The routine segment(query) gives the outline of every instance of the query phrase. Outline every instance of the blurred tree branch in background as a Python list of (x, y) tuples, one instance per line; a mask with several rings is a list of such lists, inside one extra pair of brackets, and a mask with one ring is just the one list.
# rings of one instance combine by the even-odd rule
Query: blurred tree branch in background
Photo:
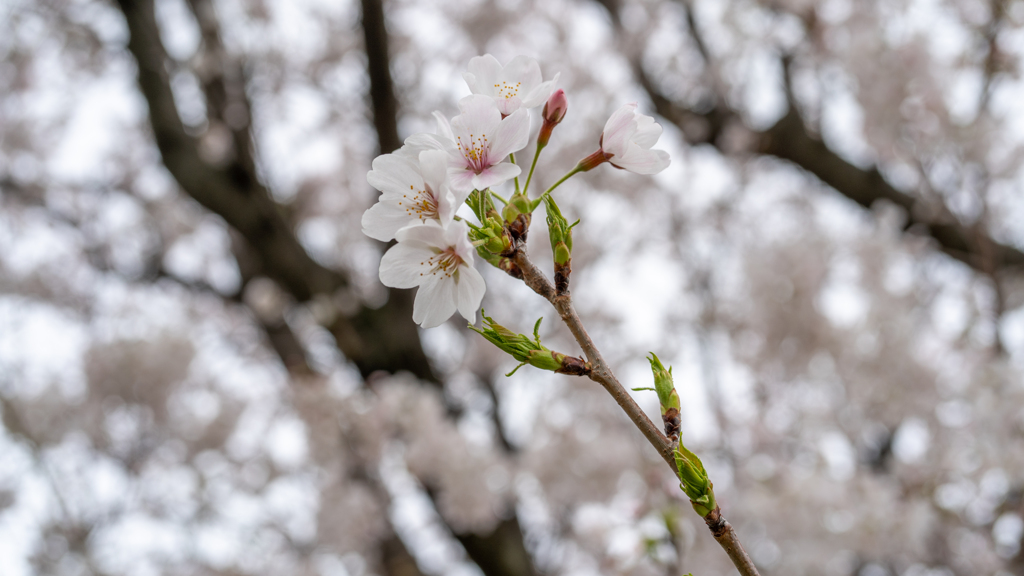
[[(232, 153), (210, 161), (202, 157), (199, 139), (187, 133), (175, 106), (167, 69), (168, 57), (160, 41), (152, 1), (125, 1), (119, 3), (128, 23), (131, 35), (128, 47), (138, 63), (139, 86), (148, 103), (154, 136), (166, 166), (185, 191), (202, 205), (220, 216), (244, 237), (253, 250), (260, 272), (272, 278), (298, 302), (308, 301), (321, 294), (330, 298), (349, 284), (344, 272), (327, 269), (313, 260), (299, 243), (278, 206), (260, 181), (252, 158), (248, 111), (242, 69), (229, 61), (220, 47), (211, 5), (200, 0), (192, 4), (201, 21), (209, 69), (205, 84), (212, 121), (232, 129)], [(365, 376), (377, 370), (407, 370), (428, 381), (435, 379), (420, 345), (415, 325), (411, 320), (411, 300), (408, 293), (393, 291), (388, 303), (376, 310), (360, 305), (352, 318), (338, 313), (331, 328), (340, 348)]]
[[(200, 139), (187, 134), (175, 106), (167, 70), (168, 57), (161, 43), (151, 0), (125, 0), (118, 2), (132, 31), (128, 47), (139, 65), (139, 86), (149, 104), (152, 129), (166, 166), (187, 193), (238, 231), (252, 248), (257, 265), (252, 273), (264, 273), (273, 279), (299, 303), (321, 296), (334, 297), (350, 284), (344, 272), (328, 269), (315, 262), (299, 243), (277, 204), (260, 182), (252, 152), (251, 123), (242, 66), (228, 55), (222, 44), (213, 5), (207, 0), (188, 1), (203, 33), (201, 69), (211, 131), (230, 129), (233, 150), (213, 163), (203, 158)], [(362, 305), (351, 318), (339, 313), (330, 328), (343, 354), (357, 365), (365, 378), (377, 370), (396, 372), (407, 370), (427, 382), (437, 380), (422, 349), (416, 327), (411, 319), (412, 291), (391, 289), (387, 303), (376, 310)], [(361, 0), (361, 26), (365, 40), (370, 99), (380, 152), (389, 152), (401, 146), (397, 124), (398, 107), (391, 78), (384, 10), (381, 0)], [(490, 534), (453, 533), (486, 576), (511, 576), (535, 573), (514, 510)], [(297, 367), (302, 348), (282, 318), (263, 324), (269, 339), (287, 366)], [(401, 541), (394, 536), (383, 544), (384, 565), (398, 575), (414, 568)], [(365, 475), (364, 481), (373, 482), (372, 475)]]
[[(741, 114), (730, 108), (718, 82), (711, 77), (717, 69), (687, 0), (675, 0), (686, 12), (688, 31), (704, 60), (707, 80), (705, 85), (715, 91), (697, 108), (688, 106), (662, 89), (657, 80), (648, 73), (636, 54), (632, 57), (635, 74), (660, 115), (677, 126), (691, 145), (710, 144), (725, 154), (762, 154), (788, 161), (816, 177), (835, 191), (869, 210), (879, 201), (885, 201), (902, 209), (905, 218), (904, 229), (910, 232), (930, 236), (943, 252), (982, 272), (1019, 273), (1024, 269), (1024, 251), (992, 240), (981, 228), (961, 223), (949, 209), (920, 192), (913, 195), (897, 190), (874, 168), (866, 169), (855, 166), (830, 149), (808, 126), (790, 89), (790, 67), (787, 60), (783, 65), (788, 107), (786, 114), (768, 129), (744, 134), (738, 149), (734, 132), (744, 126)], [(618, 0), (596, 0), (610, 11), (620, 35), (625, 34), (618, 16)], [(809, 28), (814, 22), (806, 18)]]

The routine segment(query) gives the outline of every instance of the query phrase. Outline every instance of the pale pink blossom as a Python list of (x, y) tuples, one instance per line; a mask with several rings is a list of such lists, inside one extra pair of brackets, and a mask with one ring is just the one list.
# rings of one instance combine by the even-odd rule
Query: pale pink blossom
[(520, 55), (503, 67), (493, 55), (487, 54), (470, 59), (468, 70), (463, 76), (472, 93), (493, 98), (503, 116), (509, 115), (521, 108), (532, 108), (544, 103), (552, 91), (558, 75), (544, 83), (539, 65), (535, 59)]
[(394, 238), (398, 230), (407, 226), (433, 220), (446, 227), (451, 223), (456, 210), (466, 200), (466, 194), (454, 194), (450, 189), (447, 176), (448, 154), (440, 150), (425, 150), (417, 152), (409, 147), (403, 147), (399, 152), (379, 156), (373, 161), (372, 169), (367, 175), (368, 182), (383, 193), (378, 202), (363, 214), (362, 229), (366, 235), (381, 241), (388, 241)]
[(529, 139), (530, 121), (527, 110), (519, 110), (503, 118), (492, 98), (479, 95), (471, 95), (461, 100), (459, 106), (461, 114), (452, 119), (450, 123), (439, 113), (435, 113), (438, 123), (438, 134), (417, 134), (407, 139), (407, 144), (414, 149), (441, 149), (449, 153), (449, 173), (452, 190), (457, 194), (465, 194), (475, 189), (481, 190), (499, 185), (521, 174), (521, 168), (504, 160), (512, 153), (525, 147)]
[(469, 322), (475, 322), (475, 315), (486, 289), (483, 278), (473, 266), (475, 250), (468, 238), (468, 227), (464, 221), (456, 221), (446, 228), (433, 219), (424, 223), (400, 229), (396, 235), (398, 243), (386, 252), (380, 263), (380, 278), (383, 284), (396, 288), (419, 287), (414, 303), (413, 320), (425, 328), (438, 326), (457, 311)]
[(651, 149), (662, 133), (662, 127), (654, 122), (654, 118), (636, 112), (637, 103), (629, 103), (616, 110), (606, 123), (601, 138), (601, 149), (583, 161), (584, 170), (588, 170), (605, 160), (619, 168), (639, 174), (655, 174), (665, 169), (671, 163), (666, 151)]

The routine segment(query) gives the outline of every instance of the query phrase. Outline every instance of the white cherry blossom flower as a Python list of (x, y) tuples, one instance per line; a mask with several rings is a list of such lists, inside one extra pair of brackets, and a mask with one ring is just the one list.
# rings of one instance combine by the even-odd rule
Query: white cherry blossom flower
[(432, 219), (424, 223), (403, 228), (396, 235), (398, 243), (386, 252), (380, 263), (380, 278), (383, 284), (396, 288), (419, 287), (414, 303), (413, 320), (425, 328), (435, 327), (447, 320), (456, 310), (472, 324), (486, 289), (483, 278), (473, 266), (475, 250), (468, 238), (468, 227), (464, 221), (456, 221), (446, 228)]
[(650, 149), (656, 143), (662, 132), (662, 127), (654, 122), (654, 118), (636, 112), (637, 103), (628, 103), (614, 112), (606, 123), (601, 138), (601, 150), (590, 158), (603, 155), (602, 161), (607, 161), (619, 168), (639, 174), (655, 174), (665, 169), (669, 164), (670, 160), (666, 151)]
[(500, 112), (504, 116), (508, 116), (522, 107), (533, 108), (545, 102), (553, 90), (554, 85), (558, 78), (558, 73), (551, 81), (543, 82), (539, 65), (535, 59), (520, 55), (516, 57), (507, 65), (503, 67), (493, 55), (487, 54), (470, 59), (468, 70), (463, 76), (472, 93), (493, 98), (497, 104)]
[(457, 194), (467, 194), (474, 189), (481, 190), (501, 184), (519, 175), (521, 168), (504, 160), (512, 153), (525, 147), (529, 139), (530, 121), (528, 112), (523, 108), (503, 118), (492, 98), (480, 95), (470, 95), (459, 102), (461, 114), (452, 119), (450, 123), (438, 113), (434, 113), (439, 125), (437, 135), (420, 134), (409, 137), (407, 144), (414, 149), (441, 149), (449, 153), (449, 172), (452, 190)]
[(380, 241), (390, 241), (401, 228), (430, 220), (438, 221), (444, 228), (451, 223), (456, 210), (466, 199), (466, 194), (454, 194), (450, 189), (447, 176), (448, 154), (440, 150), (424, 150), (419, 152), (409, 147), (403, 147), (399, 152), (379, 156), (373, 161), (372, 169), (367, 175), (368, 182), (383, 193), (377, 203), (364, 213), (362, 220), (363, 233)]

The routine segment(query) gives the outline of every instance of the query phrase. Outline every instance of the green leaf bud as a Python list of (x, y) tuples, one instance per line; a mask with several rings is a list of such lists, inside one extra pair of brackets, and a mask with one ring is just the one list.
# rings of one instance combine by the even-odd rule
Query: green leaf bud
[(675, 388), (670, 366), (667, 370), (655, 353), (651, 352), (651, 356), (648, 358), (654, 376), (655, 386), (663, 416), (669, 409), (674, 408), (677, 412), (680, 408), (680, 399)]
[(560, 295), (568, 293), (569, 279), (571, 272), (572, 228), (579, 223), (579, 219), (571, 224), (565, 219), (553, 198), (549, 195), (544, 195), (543, 199), (546, 209), (550, 243), (552, 248), (555, 273), (555, 283), (556, 293)]
[[(590, 373), (589, 365), (578, 358), (550, 350), (541, 344), (539, 334), (539, 327), (542, 319), (538, 319), (534, 328), (534, 335), (532, 339), (526, 335), (514, 333), (496, 322), (482, 313), (484, 326), (481, 330), (471, 325), (469, 327), (483, 336), (500, 349), (509, 354), (522, 365), (528, 364), (541, 369), (565, 374), (578, 375), (585, 375)], [(518, 370), (519, 366), (508, 375)]]
[(690, 451), (680, 442), (675, 453), (676, 464), (681, 482), (680, 486), (683, 491), (690, 499), (695, 511), (703, 517), (707, 515), (717, 507), (711, 483), (700, 459)]
[(556, 263), (564, 264), (571, 258), (572, 242), (572, 228), (579, 223), (579, 219), (570, 225), (551, 196), (543, 196), (547, 215), (547, 222), (549, 229), (549, 236)]
[(508, 203), (503, 210), (502, 216), (514, 241), (525, 242), (531, 221), (531, 203), (527, 197), (521, 193), (516, 193), (510, 198)]

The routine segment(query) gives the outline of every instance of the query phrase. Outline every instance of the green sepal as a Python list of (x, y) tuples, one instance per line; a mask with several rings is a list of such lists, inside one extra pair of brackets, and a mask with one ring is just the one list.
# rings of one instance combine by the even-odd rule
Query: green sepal
[(502, 212), (502, 216), (507, 223), (513, 223), (518, 218), (520, 214), (530, 214), (531, 203), (527, 197), (521, 193), (515, 193), (509, 200)]
[(481, 245), (476, 247), (477, 253), (480, 257), (495, 267), (500, 268), (501, 266), (502, 257), (501, 256), (490, 251), (485, 246)]
[(493, 194), (489, 188), (484, 190), (474, 190), (469, 196), (466, 201), (477, 218), (482, 224), (492, 217), (500, 217), (492, 198)]

